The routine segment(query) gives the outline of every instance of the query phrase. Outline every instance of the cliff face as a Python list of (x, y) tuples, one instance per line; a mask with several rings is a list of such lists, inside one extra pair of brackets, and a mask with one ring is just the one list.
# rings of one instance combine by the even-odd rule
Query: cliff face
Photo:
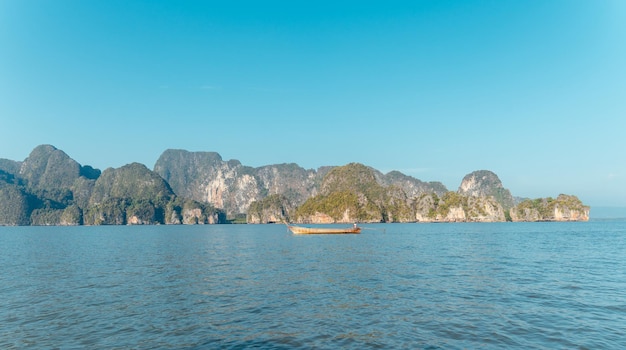
[(382, 176), (380, 183), (386, 186), (395, 186), (401, 189), (405, 193), (407, 197), (412, 198), (418, 197), (423, 194), (430, 193), (434, 193), (440, 196), (444, 194), (449, 190), (440, 182), (425, 182), (410, 176), (408, 176), (397, 171), (392, 171)]
[(71, 225), (189, 223), (218, 223), (226, 221), (224, 215), (218, 210), (206, 204), (177, 198), (167, 183), (157, 174), (151, 171), (141, 164), (135, 163), (116, 169), (108, 169), (103, 173), (89, 166), (82, 166), (63, 152), (50, 145), (43, 145), (35, 148), (22, 163), (0, 159), (0, 225)]
[(271, 165), (255, 168), (244, 166), (237, 160), (223, 161), (219, 154), (212, 152), (191, 152), (180, 150), (166, 150), (157, 161), (154, 170), (170, 184), (177, 195), (201, 202), (209, 203), (215, 207), (224, 209), (228, 216), (233, 217), (238, 214), (247, 213), (251, 204), (273, 194), (285, 196), (291, 203), (300, 204), (317, 192), (318, 173), (312, 170), (306, 170), (294, 164), (287, 164)]
[(453, 192), (447, 192), (441, 198), (434, 194), (428, 194), (420, 196), (415, 202), (416, 211), (415, 220), (418, 222), (500, 222), (505, 221), (504, 207), (491, 196), (487, 197), (469, 196), (460, 194)]
[(289, 164), (282, 164), (265, 166), (254, 169), (254, 175), (258, 180), (263, 191), (269, 195), (282, 195), (294, 205), (300, 205), (309, 198), (317, 194), (319, 183), (321, 179), (319, 173), (311, 169), (307, 170), (293, 163)]
[(163, 206), (173, 198), (173, 193), (166, 182), (158, 175), (147, 169), (143, 164), (133, 163), (116, 169), (110, 168), (105, 170), (94, 184), (89, 202), (89, 206), (84, 215), (85, 224), (93, 225), (106, 224), (153, 224), (165, 222)]
[(168, 224), (208, 224), (224, 222), (224, 219), (220, 212), (212, 207), (190, 199), (186, 200), (177, 198), (167, 182), (157, 174), (139, 163), (132, 163), (116, 169), (110, 168), (105, 170), (94, 185), (89, 202), (89, 207), (84, 216), (85, 224), (95, 225), (112, 224), (127, 224), (134, 225), (163, 223)]
[[(424, 191), (434, 192), (427, 184), (417, 191), (414, 185), (418, 180), (413, 184), (409, 184), (410, 180), (405, 178), (386, 180), (380, 173), (373, 169), (357, 163), (353, 163), (345, 166), (335, 168), (328, 172), (322, 181), (319, 194), (307, 200), (304, 204), (297, 208), (293, 218), (294, 222), (311, 223), (340, 223), (363, 222), (410, 222), (415, 221), (415, 213), (412, 207), (413, 199), (408, 196), (404, 188), (409, 188), (409, 193), (420, 193)], [(405, 187), (400, 183), (405, 180)]]
[(258, 199), (260, 192), (259, 184), (250, 173), (249, 168), (242, 166), (239, 161), (223, 161), (219, 154), (212, 152), (190, 152), (182, 150), (166, 150), (156, 162), (154, 171), (169, 183), (175, 193), (179, 196), (192, 199), (201, 202), (209, 203), (215, 207), (224, 209), (228, 214), (233, 215), (245, 212), (252, 201)]
[(472, 172), (464, 177), (458, 189), (458, 193), (468, 196), (477, 197), (493, 197), (497, 202), (501, 204), (504, 209), (507, 210), (514, 206), (515, 201), (509, 190), (504, 188), (500, 179), (495, 173), (485, 170), (481, 170)]
[(0, 159), (0, 225), (202, 224), (225, 223), (227, 216), (241, 221), (244, 215), (249, 223), (285, 222), (321, 223), (384, 222), (421, 222), (504, 221), (509, 213), (512, 221), (587, 221), (590, 209), (573, 196), (560, 195), (557, 199), (545, 198), (524, 201), (514, 206), (515, 200), (494, 173), (484, 170), (471, 173), (464, 177), (457, 192), (450, 192), (439, 182), (424, 182), (396, 171), (385, 174), (357, 162), (339, 167), (323, 167), (316, 170), (302, 168), (295, 164), (279, 164), (254, 168), (245, 166), (236, 160), (224, 161), (218, 153), (166, 150), (158, 160), (153, 172), (138, 162), (104, 171), (81, 165), (63, 152), (49, 145), (43, 145), (35, 148), (23, 162)]
[(513, 222), (523, 221), (588, 221), (590, 208), (586, 206), (575, 196), (561, 194), (555, 199), (549, 197), (532, 200), (526, 200), (511, 209), (510, 215)]
[[(481, 181), (472, 181), (463, 194), (445, 190), (444, 186), (438, 183), (425, 183), (398, 173), (393, 172), (384, 176), (373, 169), (357, 164), (351, 164), (336, 168), (327, 174), (322, 183), (319, 195), (310, 199), (297, 209), (294, 221), (306, 223), (392, 222), (488, 222), (505, 221), (505, 212), (502, 205), (492, 195), (485, 195), (472, 189), (480, 186)], [(483, 192), (488, 189), (484, 186)]]
[(78, 224), (82, 222), (81, 215), (70, 215), (76, 212), (76, 207), (66, 211), (74, 202), (76, 185), (94, 181), (84, 176), (94, 177), (99, 175), (99, 171), (89, 167), (83, 167), (62, 151), (50, 145), (42, 145), (35, 148), (23, 162), (13, 162), (4, 160), (0, 163), (5, 175), (4, 198), (0, 200), (0, 207), (5, 206), (13, 208), (7, 212), (11, 214), (12, 218), (0, 218), (0, 224), (41, 225)]

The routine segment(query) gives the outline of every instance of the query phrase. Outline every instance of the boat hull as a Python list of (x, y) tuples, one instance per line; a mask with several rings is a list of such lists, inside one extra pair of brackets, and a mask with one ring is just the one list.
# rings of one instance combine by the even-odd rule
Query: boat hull
[(360, 227), (338, 228), (315, 228), (287, 225), (290, 231), (295, 234), (358, 234), (362, 231)]

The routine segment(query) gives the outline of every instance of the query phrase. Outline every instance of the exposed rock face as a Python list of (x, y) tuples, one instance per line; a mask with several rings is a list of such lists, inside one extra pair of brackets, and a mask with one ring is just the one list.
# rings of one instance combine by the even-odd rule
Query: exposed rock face
[(182, 150), (166, 150), (158, 160), (155, 166), (155, 172), (162, 176), (170, 184), (177, 195), (201, 202), (209, 203), (215, 207), (224, 209), (229, 217), (233, 217), (238, 214), (247, 213), (251, 204), (273, 194), (279, 194), (285, 196), (291, 203), (300, 204), (317, 192), (317, 186), (319, 182), (319, 171), (306, 170), (295, 164), (285, 164), (271, 165), (255, 168), (244, 166), (237, 160), (223, 161), (219, 154), (212, 152), (190, 152)]
[(385, 186), (395, 186), (400, 188), (408, 198), (415, 198), (427, 193), (434, 193), (440, 196), (444, 194), (449, 190), (440, 182), (425, 182), (410, 176), (408, 176), (397, 171), (392, 171), (382, 176), (380, 183)]
[(350, 214), (350, 210), (346, 209), (341, 215), (340, 219), (336, 219), (325, 213), (316, 212), (310, 216), (299, 221), (302, 223), (327, 224), (336, 223), (345, 223), (356, 222), (353, 219), (354, 216)]
[(245, 213), (252, 202), (260, 198), (261, 191), (258, 182), (252, 174), (252, 168), (242, 166), (239, 161), (233, 160), (227, 162), (223, 161), (220, 155), (214, 152), (190, 152), (182, 150), (166, 150), (156, 162), (154, 171), (169, 183), (175, 193), (179, 196), (192, 199), (201, 202), (209, 203), (218, 208), (222, 208), (230, 215)]
[[(338, 167), (329, 172), (323, 180), (319, 195), (310, 199), (296, 210), (295, 222), (313, 223), (388, 222), (484, 222), (505, 221), (504, 209), (493, 196), (466, 195), (445, 191), (443, 185), (429, 184), (398, 174), (392, 174), (386, 179), (374, 170), (359, 164), (350, 164), (343, 167)], [(390, 184), (385, 186), (380, 182)]]
[(581, 201), (575, 196), (561, 194), (555, 199), (549, 197), (532, 200), (526, 200), (510, 210), (511, 220), (515, 222), (520, 221), (588, 221), (590, 208), (583, 205)]
[[(358, 193), (355, 200), (359, 206), (358, 213), (356, 207), (348, 212), (336, 213), (329, 215), (337, 220), (351, 222), (357, 217), (367, 221), (387, 221), (400, 222), (415, 221), (414, 216), (409, 207), (411, 199), (425, 193), (446, 193), (446, 188), (441, 183), (433, 182), (427, 183), (398, 172), (391, 172), (385, 175), (374, 169), (363, 166), (358, 170), (362, 173), (355, 179), (349, 174), (334, 174), (335, 167), (323, 167), (316, 170), (307, 170), (295, 164), (281, 164), (252, 168), (243, 166), (239, 161), (233, 160), (226, 162), (215, 152), (189, 152), (181, 150), (166, 150), (155, 164), (155, 171), (168, 181), (177, 195), (203, 202), (225, 210), (229, 218), (241, 213), (247, 213), (247, 219), (249, 223), (287, 221), (292, 210), (317, 195), (328, 196), (337, 188)], [(265, 199), (273, 195), (283, 196), (282, 204), (269, 205)], [(384, 190), (373, 190), (365, 193), (356, 187), (364, 185), (373, 188), (387, 188)], [(300, 218), (307, 221), (325, 220), (310, 212), (314, 219)], [(388, 208), (380, 210), (384, 203), (389, 203)], [(353, 180), (357, 180), (356, 184), (349, 184)]]
[(435, 220), (436, 216), (436, 210), (439, 202), (439, 198), (437, 195), (429, 194), (423, 194), (414, 200), (415, 216), (415, 220), (418, 222), (431, 222)]
[(135, 163), (102, 172), (89, 166), (82, 166), (61, 151), (48, 144), (35, 148), (23, 162), (0, 159), (0, 225), (201, 224), (221, 223), (226, 221), (226, 212), (239, 221), (246, 213), (249, 224), (288, 221), (308, 223), (504, 221), (505, 213), (514, 221), (588, 221), (589, 209), (573, 196), (560, 195), (557, 199), (548, 198), (524, 201), (513, 208), (514, 199), (495, 174), (489, 171), (477, 171), (467, 175), (456, 192), (450, 192), (439, 182), (427, 183), (395, 171), (385, 174), (356, 162), (342, 167), (323, 167), (316, 170), (307, 170), (295, 164), (278, 164), (255, 168), (244, 166), (237, 160), (223, 161), (219, 154), (212, 152), (189, 152), (181, 150), (167, 150), (160, 157), (153, 172), (141, 164)]
[(554, 212), (554, 221), (589, 221), (589, 208), (583, 210), (577, 209), (573, 209), (566, 206), (562, 207), (556, 206)]
[(415, 219), (419, 222), (498, 222), (505, 221), (504, 208), (492, 197), (480, 197), (463, 195), (453, 192), (448, 192), (440, 198), (435, 194), (427, 194), (423, 195), (416, 200), (416, 210)]
[(59, 225), (64, 226), (74, 226), (83, 224), (82, 217), (82, 210), (76, 205), (70, 205), (64, 209), (61, 215)]
[(321, 171), (315, 171), (311, 169), (307, 170), (293, 163), (289, 164), (284, 164), (270, 165), (257, 168), (254, 171), (255, 175), (264, 191), (269, 195), (281, 195), (294, 205), (300, 205), (309, 198), (317, 194), (318, 189), (318, 185), (321, 179), (320, 175)]
[(458, 190), (458, 193), (469, 196), (476, 197), (487, 197), (492, 196), (501, 204), (504, 209), (512, 208), (515, 203), (514, 199), (509, 190), (504, 188), (501, 181), (495, 173), (485, 170), (481, 170), (472, 172), (464, 177)]
[(157, 174), (139, 163), (132, 163), (116, 169), (110, 168), (105, 170), (95, 183), (89, 203), (89, 208), (85, 214), (85, 224), (95, 225), (118, 224), (138, 225), (163, 223), (170, 224), (202, 224), (224, 222), (218, 211), (210, 207), (192, 200), (179, 200), (174, 194), (167, 182)]
[(376, 170), (357, 163), (353, 163), (345, 166), (334, 168), (326, 174), (321, 184), (319, 194), (307, 200), (304, 204), (297, 208), (294, 221), (305, 223), (328, 223), (379, 222), (412, 222), (416, 220), (413, 205), (414, 198), (406, 194), (405, 189), (411, 194), (425, 192), (434, 193), (433, 187), (418, 180), (405, 177), (400, 174), (393, 174), (387, 178)]
[(206, 223), (207, 220), (204, 216), (201, 209), (200, 208), (196, 208), (190, 209), (188, 208), (183, 210), (182, 215), (183, 220), (183, 224), (202, 224)]
[(203, 206), (199, 203), (186, 203), (182, 210), (181, 214), (182, 218), (182, 223), (187, 225), (192, 224), (214, 224), (223, 223), (225, 219), (218, 211), (213, 210), (209, 210)]
[(178, 198), (166, 205), (165, 214), (165, 224), (184, 224), (188, 225), (193, 224), (212, 224), (223, 223), (225, 222), (225, 218), (223, 214), (211, 207), (199, 202), (189, 199), (185, 200)]

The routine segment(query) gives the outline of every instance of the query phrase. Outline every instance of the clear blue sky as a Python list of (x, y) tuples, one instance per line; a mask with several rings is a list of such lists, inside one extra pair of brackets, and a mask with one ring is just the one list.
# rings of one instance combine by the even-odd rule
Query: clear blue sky
[(0, 158), (22, 160), (39, 144), (53, 144), (82, 164), (104, 169), (138, 161), (152, 168), (159, 155), (168, 148), (219, 152), (224, 159), (237, 159), (249, 166), (294, 162), (306, 168), (360, 162), (383, 171), (398, 170), (425, 181), (441, 181), (453, 191), (468, 172), (483, 169), (493, 170), (514, 195), (530, 197), (556, 196), (560, 193), (575, 194), (591, 206), (626, 206), (626, 0), (426, 1), (309, 1), (234, 1), (0, 0)]

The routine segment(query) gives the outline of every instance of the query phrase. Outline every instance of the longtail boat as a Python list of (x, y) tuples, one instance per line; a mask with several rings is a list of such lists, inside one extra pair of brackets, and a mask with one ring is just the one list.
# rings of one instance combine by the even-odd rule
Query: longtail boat
[(356, 223), (354, 226), (345, 228), (335, 228), (307, 227), (295, 226), (287, 224), (288, 229), (295, 234), (358, 234), (361, 232), (361, 228), (356, 226)]

